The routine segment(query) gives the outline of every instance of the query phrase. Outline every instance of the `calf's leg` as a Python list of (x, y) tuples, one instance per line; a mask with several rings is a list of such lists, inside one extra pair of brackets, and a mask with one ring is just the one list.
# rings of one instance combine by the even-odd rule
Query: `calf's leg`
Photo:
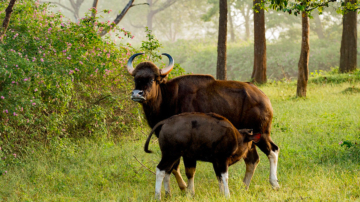
[(173, 173), (175, 177), (179, 187), (183, 192), (187, 186), (182, 177), (180, 171), (180, 158), (174, 165), (173, 170), (172, 168), (172, 173)]
[(191, 194), (191, 195), (195, 195), (194, 182), (194, 177), (196, 169), (196, 160), (188, 159), (184, 157), (183, 159), (184, 161), (186, 175), (188, 179), (188, 183), (187, 192)]
[(162, 182), (165, 176), (165, 170), (161, 170), (158, 168), (156, 168), (156, 175), (155, 192), (155, 199), (157, 200), (161, 200), (161, 190)]
[(213, 165), (217, 178), (219, 182), (219, 186), (220, 190), (225, 196), (226, 197), (230, 197), (230, 193), (228, 185), (228, 164), (225, 162), (219, 161), (221, 162), (214, 162)]
[(279, 189), (280, 187), (278, 183), (277, 174), (277, 169), (278, 157), (280, 149), (275, 143), (273, 143), (270, 137), (270, 134), (262, 134), (262, 136), (259, 142), (255, 144), (268, 156), (268, 157), (270, 164), (270, 172), (269, 181), (273, 188), (274, 189)]
[(170, 183), (170, 173), (165, 172), (164, 182), (165, 196), (166, 197), (171, 196)]
[(172, 168), (175, 163), (180, 157), (170, 156), (166, 156), (164, 154), (160, 162), (157, 167), (156, 171), (156, 175), (155, 194), (155, 199), (157, 200), (161, 200), (161, 188), (162, 182), (164, 179), (164, 186), (166, 195), (170, 195), (171, 194), (170, 189), (170, 176)]
[(252, 144), (252, 146), (249, 150), (246, 157), (244, 159), (246, 166), (246, 171), (245, 176), (243, 181), (246, 187), (246, 191), (248, 189), (252, 178), (256, 168), (259, 162), (260, 162), (258, 153), (257, 153), (256, 149), (255, 144)]

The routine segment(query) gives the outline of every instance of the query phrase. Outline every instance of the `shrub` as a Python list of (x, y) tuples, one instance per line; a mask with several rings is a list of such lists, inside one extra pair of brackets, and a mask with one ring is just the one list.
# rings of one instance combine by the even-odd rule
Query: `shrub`
[[(10, 25), (3, 43), (0, 47), (0, 120), (0, 144), (5, 151), (19, 150), (33, 141), (46, 142), (53, 137), (68, 137), (72, 138), (83, 137), (101, 138), (106, 137), (116, 137), (132, 129), (130, 128), (142, 124), (142, 115), (140, 107), (129, 99), (133, 83), (131, 77), (127, 72), (125, 67), (128, 57), (136, 51), (129, 44), (123, 45), (119, 48), (111, 41), (102, 39), (97, 33), (107, 26), (112, 27), (111, 23), (106, 25), (95, 21), (96, 26), (87, 18), (83, 19), (78, 23), (66, 22), (61, 13), (51, 13), (48, 9), (48, 5), (29, 0), (21, 0), (15, 6)], [(3, 1), (0, 5), (0, 10), (5, 10), (7, 3)], [(125, 35), (131, 37), (131, 33), (121, 30)], [(0, 13), (0, 19), (4, 19), (5, 13)]]

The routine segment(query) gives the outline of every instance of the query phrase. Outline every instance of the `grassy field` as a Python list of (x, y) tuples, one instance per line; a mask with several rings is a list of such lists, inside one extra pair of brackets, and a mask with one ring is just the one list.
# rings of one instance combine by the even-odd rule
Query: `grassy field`
[[(229, 171), (229, 183), (231, 198), (227, 201), (360, 201), (360, 149), (356, 146), (349, 148), (338, 144), (343, 141), (360, 141), (360, 102), (359, 83), (328, 84), (324, 85), (312, 84), (308, 85), (308, 99), (295, 99), (296, 87), (294, 83), (286, 84), (279, 84), (275, 83), (260, 87), (271, 99), (274, 110), (274, 117), (272, 133), (273, 140), (281, 149), (279, 158), (278, 175), (281, 190), (273, 191), (268, 181), (269, 165), (267, 157), (260, 152), (260, 162), (248, 191), (243, 190), (242, 181), (245, 171), (244, 163), (240, 162), (231, 167)], [(133, 133), (115, 143), (108, 140), (97, 142), (82, 139), (75, 142), (64, 139), (60, 140), (53, 140), (47, 147), (41, 146), (29, 149), (20, 157), (14, 158), (13, 164), (8, 166), (7, 174), (0, 176), (0, 201), (152, 201), (154, 197), (155, 176), (135, 160), (134, 156), (154, 171), (160, 157), (159, 148), (155, 137), (149, 147), (156, 152), (148, 155), (142, 150), (149, 128), (142, 128), (134, 129)], [(171, 177), (172, 197), (163, 201), (217, 201), (225, 199), (219, 193), (217, 181), (211, 164), (199, 162), (195, 179), (195, 186), (196, 196), (192, 198), (185, 195), (178, 189), (174, 177)], [(185, 178), (183, 165), (181, 165), (182, 173)]]

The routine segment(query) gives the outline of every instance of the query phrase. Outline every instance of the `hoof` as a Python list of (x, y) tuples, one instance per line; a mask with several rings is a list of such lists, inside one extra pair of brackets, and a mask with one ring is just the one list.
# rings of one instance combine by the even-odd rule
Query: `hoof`
[(161, 195), (159, 194), (155, 194), (155, 200), (157, 201), (161, 201)]
[(187, 191), (186, 194), (187, 197), (191, 197), (191, 198), (195, 196), (195, 192), (189, 191)]
[(171, 193), (169, 192), (165, 192), (165, 198), (170, 198), (171, 197)]
[(280, 188), (280, 184), (279, 186), (278, 180), (269, 180), (271, 185), (272, 185), (273, 190), (279, 190)]
[(182, 192), (186, 191), (187, 186), (186, 185), (184, 186), (179, 186), (179, 187)]

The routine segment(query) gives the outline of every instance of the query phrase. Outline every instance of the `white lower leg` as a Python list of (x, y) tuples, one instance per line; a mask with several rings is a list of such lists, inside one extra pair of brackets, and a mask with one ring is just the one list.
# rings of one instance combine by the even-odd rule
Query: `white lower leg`
[(161, 198), (161, 190), (162, 182), (165, 176), (165, 170), (162, 171), (157, 168), (156, 169), (156, 176), (155, 193), (155, 199), (160, 200)]
[(168, 196), (171, 194), (170, 185), (170, 174), (167, 174), (166, 172), (164, 179), (164, 183), (165, 195)]
[(221, 193), (224, 194), (225, 194), (224, 185), (222, 180), (221, 177), (217, 177), (219, 184), (219, 188)]
[(180, 173), (180, 168), (177, 168), (175, 171), (175, 169), (171, 172), (174, 174), (179, 187), (181, 190), (185, 190), (185, 189), (187, 186), (182, 177)]
[(225, 197), (230, 197), (230, 193), (228, 185), (228, 172), (224, 172), (226, 173), (222, 173), (221, 176), (222, 183), (224, 187), (224, 191)]
[(188, 177), (188, 181), (187, 192), (193, 195), (195, 194), (194, 183), (194, 178), (196, 170), (196, 168), (185, 168), (187, 177)]
[(252, 178), (258, 163), (260, 162), (258, 160), (257, 162), (253, 164), (254, 163), (247, 163), (246, 166), (246, 171), (245, 176), (243, 181), (246, 187), (246, 189), (248, 189)]
[(270, 164), (270, 175), (269, 180), (271, 185), (272, 185), (274, 189), (276, 189), (280, 188), (279, 183), (278, 185), (277, 172), (277, 166), (279, 150), (275, 150), (277, 151), (271, 151), (268, 157)]
[(193, 195), (195, 194), (194, 185), (194, 175), (193, 177), (188, 179), (188, 184), (187, 191)]

